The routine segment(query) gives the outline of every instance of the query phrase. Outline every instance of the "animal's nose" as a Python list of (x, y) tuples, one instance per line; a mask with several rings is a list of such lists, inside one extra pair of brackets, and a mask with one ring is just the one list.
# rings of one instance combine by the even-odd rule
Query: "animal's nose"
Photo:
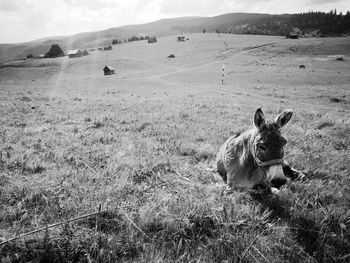
[(285, 184), (287, 180), (284, 178), (275, 178), (271, 180), (271, 186), (275, 188), (279, 188), (278, 189), (283, 185)]

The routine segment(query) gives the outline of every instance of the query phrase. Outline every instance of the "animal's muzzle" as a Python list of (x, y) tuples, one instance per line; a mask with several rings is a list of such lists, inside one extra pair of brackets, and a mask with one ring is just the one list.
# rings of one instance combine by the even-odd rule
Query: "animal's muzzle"
[(284, 178), (275, 178), (271, 180), (271, 186), (278, 189), (283, 185), (285, 184), (287, 180)]
[(269, 167), (268, 168), (267, 173), (266, 171), (267, 178), (271, 186), (278, 189), (283, 185), (286, 184), (287, 180), (283, 172), (282, 165), (278, 164), (280, 165), (273, 165)]

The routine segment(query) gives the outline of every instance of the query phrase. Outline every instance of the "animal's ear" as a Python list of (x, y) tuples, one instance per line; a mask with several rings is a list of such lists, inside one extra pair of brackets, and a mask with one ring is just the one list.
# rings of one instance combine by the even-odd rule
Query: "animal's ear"
[(258, 108), (255, 113), (254, 120), (254, 125), (259, 129), (266, 123), (266, 119), (264, 114), (261, 109), (262, 108)]
[(292, 116), (292, 110), (288, 110), (290, 109), (283, 111), (277, 118), (276, 116), (275, 123), (281, 128), (287, 124), (291, 118)]

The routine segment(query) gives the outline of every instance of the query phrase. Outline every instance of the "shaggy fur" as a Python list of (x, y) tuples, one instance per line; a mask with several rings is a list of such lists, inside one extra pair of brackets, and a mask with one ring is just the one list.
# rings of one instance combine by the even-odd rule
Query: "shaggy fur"
[(239, 186), (244, 187), (253, 188), (259, 185), (270, 186), (278, 188), (287, 182), (284, 175), (292, 179), (305, 176), (302, 173), (292, 168), (285, 162), (275, 165), (259, 166), (258, 161), (263, 163), (273, 160), (283, 160), (284, 152), (283, 148), (287, 141), (281, 134), (281, 129), (291, 118), (292, 112), (287, 110), (281, 114), (272, 122), (266, 122), (265, 117), (260, 108), (255, 112), (254, 121), (255, 127), (237, 136), (230, 137), (221, 147), (217, 155), (217, 170), (225, 182), (231, 187)]

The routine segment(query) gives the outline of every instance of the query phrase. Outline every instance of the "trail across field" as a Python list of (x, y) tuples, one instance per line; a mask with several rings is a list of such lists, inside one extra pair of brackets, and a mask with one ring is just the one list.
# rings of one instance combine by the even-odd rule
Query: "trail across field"
[(210, 62), (208, 62), (198, 65), (182, 68), (177, 68), (176, 70), (169, 72), (150, 76), (142, 78), (145, 79), (149, 79), (153, 80), (155, 79), (159, 79), (163, 77), (188, 71), (197, 70), (207, 66), (216, 65), (218, 64), (219, 68), (221, 64), (225, 64), (226, 61), (228, 61), (232, 60), (232, 56), (238, 54), (244, 54), (258, 48), (263, 47), (274, 44), (277, 44), (275, 43), (269, 43), (267, 44), (261, 45), (253, 47), (249, 47), (236, 50), (228, 50), (224, 52), (225, 56), (224, 58), (216, 59)]
[[(253, 58), (244, 56), (244, 55), (253, 51), (271, 46), (281, 48), (281, 44), (285, 44), (288, 40), (284, 39), (280, 39), (279, 41), (250, 47), (246, 47), (237, 49), (232, 48), (227, 48), (229, 46), (226, 41), (224, 42), (226, 49), (229, 49), (222, 52), (223, 57), (213, 59), (215, 60), (192, 66), (178, 67), (174, 70), (164, 73), (137, 78), (141, 80), (148, 80), (164, 84), (165, 85), (174, 85), (179, 82), (175, 76), (178, 75), (185, 74), (188, 81), (191, 77), (199, 79), (198, 78), (199, 73), (203, 72), (203, 75), (209, 70), (213, 70), (216, 75), (213, 79), (217, 81), (217, 83), (213, 83), (216, 87), (211, 86), (206, 88), (206, 92), (210, 93), (215, 92), (224, 93), (228, 95), (238, 96), (243, 101), (251, 101), (254, 103), (258, 104), (262, 102), (273, 105), (277, 105), (282, 103), (299, 108), (314, 110), (312, 109), (345, 112), (350, 113), (349, 103), (340, 107), (336, 107), (327, 103), (316, 103), (304, 97), (292, 98), (290, 100), (283, 98), (282, 99), (275, 96), (259, 94), (255, 90), (247, 89), (243, 90), (240, 88), (235, 87), (235, 80), (226, 74), (225, 79), (225, 84), (220, 86), (219, 75), (220, 77), (220, 70), (223, 64), (227, 65), (225, 70), (229, 71), (232, 63), (232, 68), (237, 68), (238, 65), (235, 65), (235, 59), (241, 61), (247, 58), (248, 61)], [(298, 64), (295, 64), (289, 73), (295, 75), (294, 77), (286, 76), (291, 79), (290, 82), (293, 82), (293, 78), (305, 78), (304, 72), (298, 70)], [(305, 82), (309, 82), (311, 77), (316, 79), (320, 76), (313, 70), (307, 69), (308, 73), (305, 77), (310, 79)], [(276, 67), (282, 69), (286, 67), (285, 62), (282, 65), (276, 64)], [(267, 75), (273, 73), (270, 71), (266, 72), (260, 72), (262, 78), (265, 73)], [(237, 77), (249, 82), (250, 78), (239, 76)], [(312, 58), (303, 58), (309, 60), (313, 59)], [(297, 60), (293, 63), (298, 63), (298, 60)], [(327, 84), (327, 82), (321, 84), (323, 85)], [(129, 79), (135, 80), (134, 77)], [(204, 89), (205, 85), (200, 88)], [(252, 70), (253, 76), (254, 74), (254, 70)], [(261, 70), (257, 69), (258, 73)], [(205, 76), (202, 76), (205, 80)], [(291, 83), (285, 83), (288, 85)], [(236, 71), (234, 70), (231, 73)]]

